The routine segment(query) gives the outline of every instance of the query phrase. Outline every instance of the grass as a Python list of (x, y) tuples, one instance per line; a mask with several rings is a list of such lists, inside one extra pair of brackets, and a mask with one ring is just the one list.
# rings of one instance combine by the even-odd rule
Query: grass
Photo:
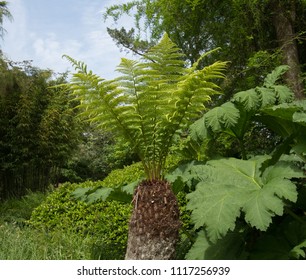
[(82, 238), (75, 234), (62, 232), (61, 231), (49, 233), (43, 232), (27, 227), (20, 228), (19, 226), (9, 223), (0, 225), (0, 259), (5, 260), (66, 260), (91, 259), (91, 247), (90, 240)]
[[(40, 193), (29, 193), (20, 199), (14, 198), (0, 203), (0, 260), (81, 260), (100, 259), (104, 260), (111, 259), (121, 259), (125, 257), (115, 250), (116, 245), (104, 243), (101, 235), (102, 240), (78, 234), (72, 228), (70, 231), (59, 228), (49, 231), (32, 227), (27, 221), (30, 219), (32, 211), (44, 201), (48, 194)], [(178, 259), (183, 259), (187, 249), (189, 249), (191, 245), (187, 239), (178, 245)]]
[(47, 194), (41, 193), (29, 193), (20, 199), (14, 198), (0, 203), (0, 260), (56, 260), (91, 259), (92, 253), (92, 246), (90, 238), (81, 237), (72, 232), (65, 232), (60, 230), (49, 232), (35, 229), (27, 225), (27, 221), (31, 216), (32, 211), (44, 200)]
[(29, 192), (28, 194), (20, 198), (12, 198), (6, 201), (0, 202), (0, 224), (6, 223), (10, 223), (17, 224), (22, 226), (26, 221), (30, 219), (32, 211), (43, 202), (47, 195), (47, 193), (37, 192)]

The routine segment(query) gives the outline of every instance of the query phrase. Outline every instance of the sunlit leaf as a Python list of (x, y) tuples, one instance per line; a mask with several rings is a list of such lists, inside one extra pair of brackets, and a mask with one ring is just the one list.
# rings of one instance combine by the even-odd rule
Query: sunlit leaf
[[(303, 177), (303, 172), (296, 170), (290, 161), (284, 161), (279, 163), (266, 169), (262, 175), (261, 170), (261, 166), (270, 158), (267, 156), (261, 156), (248, 160), (241, 160), (233, 158), (208, 161), (201, 169), (197, 166), (190, 167), (192, 174), (201, 181), (196, 187), (195, 191), (187, 195), (188, 201), (188, 209), (192, 210), (192, 218), (196, 228), (204, 226), (211, 241), (214, 242), (231, 230), (235, 229), (235, 221), (239, 217), (241, 212), (244, 212), (245, 220), (252, 226), (265, 232), (271, 223), (273, 215), (283, 215), (283, 209), (285, 204), (284, 200), (288, 200), (294, 202), (297, 200), (297, 193), (296, 186), (288, 179)], [(199, 169), (203, 173), (203, 177), (199, 175)]]

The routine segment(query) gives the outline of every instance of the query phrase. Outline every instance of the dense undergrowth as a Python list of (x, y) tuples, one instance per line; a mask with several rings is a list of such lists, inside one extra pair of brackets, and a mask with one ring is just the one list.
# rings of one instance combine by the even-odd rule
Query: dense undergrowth
[[(177, 259), (305, 259), (306, 255), (306, 180), (306, 158), (305, 147), (306, 105), (305, 101), (293, 101), (291, 91), (284, 86), (275, 84), (280, 75), (285, 71), (287, 67), (279, 67), (265, 78), (264, 86), (235, 94), (232, 100), (209, 111), (191, 126), (190, 137), (186, 138), (183, 146), (174, 147), (173, 153), (193, 151), (195, 160), (182, 164), (180, 156), (172, 156), (167, 160), (166, 177), (172, 184), (180, 205), (182, 226), (177, 254)], [(132, 196), (134, 183), (143, 178), (144, 172), (139, 162), (118, 170), (114, 170), (102, 181), (75, 183), (66, 183), (46, 193), (30, 193), (21, 199), (13, 199), (0, 203), (0, 259), (123, 259), (125, 253)], [(256, 130), (250, 128), (250, 123), (262, 130), (264, 124), (270, 139), (261, 140), (253, 137)], [(108, 200), (110, 195), (117, 196), (121, 193), (127, 194), (121, 202)], [(274, 149), (261, 150), (268, 140), (274, 144)], [(256, 149), (251, 148), (244, 139), (252, 139)], [(210, 157), (211, 151), (218, 151), (219, 156)], [(227, 139), (225, 146), (221, 140)]]
[[(80, 259), (124, 259), (127, 241), (128, 225), (131, 209), (131, 203), (126, 203), (114, 201), (99, 201), (89, 204), (73, 198), (72, 193), (78, 188), (97, 187), (101, 186), (114, 187), (130, 183), (142, 177), (144, 172), (138, 162), (122, 169), (114, 170), (102, 181), (75, 183), (65, 183), (55, 189), (51, 189), (46, 193), (36, 193), (30, 192), (20, 199), (11, 199), (0, 203), (0, 259), (37, 259), (46, 260), (55, 259), (59, 260)], [(183, 228), (181, 234), (181, 241), (177, 249), (177, 258), (183, 258), (191, 244), (191, 240), (187, 237), (190, 227), (190, 220), (186, 208), (186, 196), (181, 192), (178, 196), (181, 206), (181, 216), (183, 223)], [(177, 159), (169, 159), (168, 166), (176, 165)]]

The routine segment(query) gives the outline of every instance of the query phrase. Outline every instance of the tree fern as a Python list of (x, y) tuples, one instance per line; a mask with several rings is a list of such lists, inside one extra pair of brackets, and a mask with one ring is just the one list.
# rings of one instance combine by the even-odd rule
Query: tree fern
[(182, 53), (166, 34), (158, 44), (150, 49), (144, 57), (138, 61), (126, 59), (122, 59), (120, 64), (117, 68), (120, 76), (114, 80), (106, 81), (88, 71), (86, 65), (67, 56), (66, 57), (75, 67), (78, 72), (73, 75), (72, 82), (69, 86), (72, 90), (82, 109), (82, 115), (104, 128), (129, 141), (142, 160), (148, 180), (159, 179), (163, 176), (162, 172), (165, 159), (173, 140), (174, 136), (180, 128), (187, 124), (195, 117), (199, 117), (204, 108), (204, 103), (210, 100), (210, 95), (218, 93), (219, 88), (215, 83), (215, 79), (224, 77), (222, 73), (226, 66), (226, 62), (218, 62), (198, 70), (198, 65), (203, 56), (193, 65), (189, 68), (185, 67)]

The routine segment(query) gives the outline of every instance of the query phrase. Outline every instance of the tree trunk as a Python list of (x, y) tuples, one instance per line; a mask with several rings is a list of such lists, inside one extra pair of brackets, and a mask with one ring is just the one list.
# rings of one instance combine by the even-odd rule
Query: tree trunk
[(291, 5), (290, 10), (286, 9), (283, 5), (284, 1), (277, 0), (273, 2), (272, 8), (274, 13), (273, 20), (274, 25), (276, 32), (277, 39), (283, 55), (283, 63), (291, 67), (290, 68), (285, 75), (286, 81), (293, 91), (296, 99), (301, 99), (305, 97), (303, 91), (303, 86), (300, 75), (301, 73), (299, 61), (297, 45), (296, 40), (296, 36), (294, 32), (294, 23), (296, 15), (295, 5), (295, 1), (291, 1)]
[(173, 259), (175, 254), (175, 247), (178, 239), (180, 224), (178, 203), (169, 183), (165, 181), (144, 181), (137, 187), (133, 201), (134, 207), (129, 226), (129, 230), (128, 245), (125, 259), (146, 260), (162, 260)]

